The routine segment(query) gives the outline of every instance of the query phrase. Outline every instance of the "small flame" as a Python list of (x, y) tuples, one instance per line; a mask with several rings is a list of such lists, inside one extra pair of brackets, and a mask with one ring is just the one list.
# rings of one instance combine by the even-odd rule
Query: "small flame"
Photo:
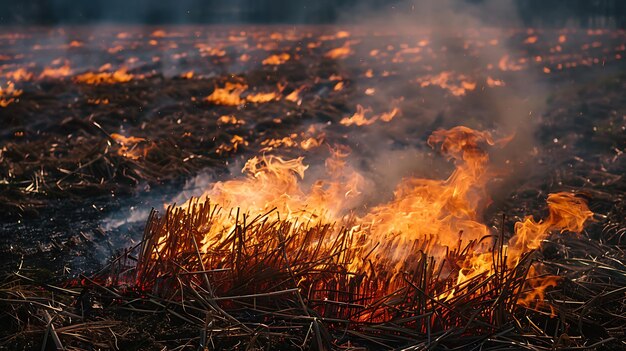
[(145, 158), (149, 152), (154, 146), (152, 143), (147, 143), (147, 140), (144, 138), (136, 137), (132, 136), (128, 137), (120, 134), (114, 133), (110, 136), (118, 143), (119, 147), (117, 153), (119, 155), (133, 160), (137, 160), (141, 158)]
[(263, 60), (262, 63), (264, 65), (279, 65), (283, 64), (288, 61), (291, 57), (290, 54), (286, 53), (280, 53), (282, 54), (278, 54), (272, 55)]
[(341, 59), (345, 58), (349, 56), (353, 53), (352, 49), (350, 47), (349, 42), (346, 42), (343, 46), (336, 48), (330, 50), (326, 52), (324, 56), (327, 58), (334, 59)]
[(453, 72), (443, 71), (436, 75), (428, 75), (417, 79), (417, 83), (422, 87), (427, 87), (433, 85), (449, 91), (455, 96), (463, 96), (469, 91), (473, 91), (476, 87), (476, 82), (469, 80), (465, 75), (459, 75), (455, 78), (453, 78)]
[(364, 109), (362, 105), (358, 104), (357, 107), (357, 111), (350, 117), (344, 117), (340, 122), (340, 124), (347, 126), (355, 125), (358, 126), (371, 125), (376, 121), (378, 117), (375, 117), (368, 119), (365, 117), (365, 113), (371, 112), (371, 108)]
[(18, 97), (22, 95), (23, 91), (15, 88), (14, 83), (9, 81), (4, 89), (0, 85), (0, 107), (6, 107), (15, 102)]
[(67, 62), (63, 66), (59, 67), (45, 67), (39, 76), (39, 79), (55, 79), (67, 77), (72, 74), (72, 70)]
[(243, 104), (244, 100), (241, 98), (241, 94), (247, 89), (247, 85), (236, 83), (226, 82), (224, 88), (218, 88), (216, 87), (212, 94), (206, 97), (205, 101), (216, 105), (237, 106)]
[(134, 77), (133, 75), (128, 73), (126, 68), (123, 67), (113, 72), (105, 72), (103, 71), (110, 68), (110, 64), (101, 67), (101, 72), (96, 73), (92, 72), (88, 72), (77, 76), (74, 78), (76, 82), (81, 83), (93, 85), (108, 84), (125, 83), (131, 81)]
[(274, 92), (262, 93), (264, 92), (258, 92), (260, 93), (250, 94), (246, 97), (247, 102), (258, 103), (266, 103), (272, 101), (278, 100), (280, 99), (280, 95), (278, 93)]

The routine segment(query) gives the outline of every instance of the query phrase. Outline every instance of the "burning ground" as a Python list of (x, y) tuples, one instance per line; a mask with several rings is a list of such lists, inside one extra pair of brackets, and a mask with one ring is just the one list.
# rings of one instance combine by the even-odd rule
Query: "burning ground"
[(0, 114), (4, 123), (0, 150), (3, 270), (3, 344), (10, 348), (55, 347), (130, 349), (178, 348), (265, 349), (415, 349), (464, 347), (550, 349), (560, 348), (623, 349), (626, 272), (623, 253), (626, 103), (624, 99), (626, 32), (615, 30), (470, 30), (440, 34), (425, 30), (404, 34), (359, 27), (216, 27), (4, 29), (0, 41)]

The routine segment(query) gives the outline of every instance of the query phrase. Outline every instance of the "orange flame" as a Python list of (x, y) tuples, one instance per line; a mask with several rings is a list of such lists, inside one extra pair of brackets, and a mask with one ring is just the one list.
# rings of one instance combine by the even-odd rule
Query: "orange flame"
[(115, 133), (112, 133), (111, 136), (119, 145), (117, 153), (119, 155), (133, 160), (137, 160), (148, 155), (149, 151), (155, 146), (152, 144), (145, 145), (146, 141), (147, 142), (145, 138), (136, 137), (132, 136), (128, 137)]
[(443, 71), (436, 75), (428, 75), (417, 79), (417, 83), (422, 87), (427, 87), (433, 85), (449, 91), (455, 96), (463, 96), (469, 91), (473, 91), (476, 87), (476, 82), (469, 80), (465, 75), (459, 75), (453, 78), (453, 72)]
[(226, 82), (224, 88), (218, 88), (216, 87), (212, 94), (211, 94), (205, 98), (205, 101), (209, 102), (216, 105), (237, 106), (240, 105), (245, 101), (241, 98), (241, 94), (247, 89), (247, 85), (236, 83)]
[(334, 59), (341, 59), (345, 58), (349, 56), (353, 53), (351, 48), (350, 47), (349, 42), (346, 42), (343, 46), (336, 48), (330, 50), (325, 53), (325, 57), (327, 58)]
[[(368, 275), (374, 275), (373, 264), (390, 273), (387, 285), (376, 290), (377, 296), (384, 296), (405, 284), (400, 274), (411, 264), (407, 259), (419, 249), (436, 258), (443, 258), (449, 250), (459, 247), (461, 241), (468, 243), (468, 253), (457, 262), (452, 259), (451, 264), (459, 267), (454, 272), (455, 287), (437, 295), (440, 300), (446, 300), (454, 297), (456, 287), (461, 287), (473, 278), (494, 273), (494, 252), (484, 238), (491, 234), (490, 229), (480, 221), (481, 213), (489, 201), (486, 191), (486, 186), (493, 173), (488, 166), (489, 157), (484, 148), (505, 144), (510, 138), (495, 140), (490, 133), (459, 126), (448, 130), (436, 130), (428, 140), (428, 144), (439, 149), (448, 159), (454, 160), (456, 167), (447, 179), (406, 178), (398, 184), (391, 200), (373, 207), (361, 214), (354, 212), (354, 208), (362, 208), (361, 192), (367, 179), (351, 168), (348, 161), (349, 151), (345, 146), (334, 149), (325, 163), (327, 174), (306, 187), (301, 183), (308, 168), (302, 158), (286, 159), (271, 154), (251, 158), (242, 169), (244, 178), (214, 183), (200, 199), (192, 199), (179, 207), (186, 210), (210, 200), (225, 208), (237, 208), (237, 212), (227, 211), (216, 214), (211, 222), (196, 229), (202, 236), (202, 252), (209, 252), (217, 245), (222, 245), (237, 224), (239, 210), (252, 218), (268, 214), (271, 219), (292, 222), (294, 226), (311, 221), (315, 223), (345, 223), (353, 240), (349, 250), (350, 259), (346, 264), (346, 271)], [(515, 225), (515, 232), (506, 246), (507, 265), (517, 265), (526, 253), (536, 249), (551, 232), (558, 231), (580, 232), (593, 214), (583, 200), (569, 193), (557, 193), (548, 195), (549, 217), (538, 222), (530, 216)], [(545, 289), (557, 283), (553, 278), (538, 278), (528, 284), (530, 292), (520, 292), (519, 304), (526, 306), (544, 298)], [(286, 139), (272, 139), (263, 144), (272, 147), (287, 143), (295, 145), (295, 134)], [(252, 242), (263, 243), (263, 237), (252, 237)], [(375, 316), (360, 316), (361, 319)]]
[(16, 100), (23, 92), (22, 90), (16, 89), (13, 82), (7, 82), (7, 86), (3, 89), (0, 85), (0, 107), (6, 107), (12, 103), (16, 101)]
[(288, 61), (291, 57), (288, 53), (280, 53), (282, 54), (278, 54), (272, 55), (263, 60), (262, 63), (264, 65), (279, 65), (283, 64)]
[(56, 79), (66, 77), (71, 75), (72, 71), (68, 63), (65, 63), (63, 66), (55, 68), (53, 67), (45, 67), (43, 71), (39, 74), (39, 79)]
[(362, 105), (358, 104), (357, 107), (357, 111), (350, 117), (344, 117), (339, 123), (346, 126), (357, 125), (355, 126), (371, 125), (376, 121), (377, 117), (374, 117), (370, 119), (365, 118), (365, 113), (371, 112), (371, 108), (364, 109)]
[(131, 74), (127, 73), (127, 69), (123, 67), (113, 72), (100, 72), (96, 73), (92, 72), (88, 72), (75, 77), (75, 82), (93, 85), (108, 84), (125, 83), (130, 81), (135, 77)]

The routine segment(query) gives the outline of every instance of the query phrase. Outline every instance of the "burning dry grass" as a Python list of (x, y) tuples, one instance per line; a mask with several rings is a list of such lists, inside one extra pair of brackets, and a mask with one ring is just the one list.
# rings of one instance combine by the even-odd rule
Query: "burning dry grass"
[[(282, 216), (274, 209), (252, 216), (235, 209), (229, 211), (208, 201), (191, 200), (185, 207), (170, 206), (162, 216), (153, 211), (146, 224), (143, 242), (118, 256), (101, 272), (64, 287), (34, 282), (23, 268), (0, 285), (0, 302), (4, 307), (3, 321), (17, 332), (0, 342), (10, 345), (34, 339), (58, 347), (125, 349), (136, 344), (138, 338), (153, 340), (144, 348), (207, 347), (218, 349), (237, 349), (241, 346), (274, 349), (339, 349), (360, 347), (370, 349), (409, 349), (471, 347), (547, 350), (571, 347), (616, 347), (626, 339), (621, 321), (626, 317), (623, 301), (626, 272), (623, 252), (600, 242), (559, 233), (563, 227), (576, 232), (588, 216), (584, 200), (569, 193), (549, 196), (549, 218), (537, 222), (529, 218), (517, 224), (513, 236), (503, 229), (482, 240), (490, 243), (487, 250), (476, 256), (479, 241), (461, 242), (434, 258), (426, 242), (414, 241), (399, 270), (374, 257), (353, 229), (358, 217), (352, 216), (341, 222), (323, 222), (320, 216)], [(543, 252), (540, 240), (524, 240), (522, 228), (530, 228), (549, 227), (555, 234), (548, 243), (564, 253), (560, 258)], [(477, 257), (488, 259), (489, 269), (471, 275), (467, 265)], [(203, 249), (202, 242), (214, 228), (220, 228), (218, 240)], [(234, 218), (233, 226), (223, 229), (224, 216)], [(527, 250), (516, 257), (515, 250), (522, 241)], [(607, 226), (606, 231), (617, 234), (619, 227)]]
[[(337, 346), (340, 341), (329, 337), (341, 330), (348, 339), (389, 349), (410, 341), (425, 340), (431, 346), (446, 335), (491, 335), (516, 319), (515, 315), (525, 308), (552, 315), (556, 312), (544, 302), (545, 293), (555, 286), (558, 279), (541, 274), (541, 266), (533, 265), (536, 250), (550, 232), (580, 232), (591, 215), (584, 200), (566, 192), (548, 196), (549, 217), (539, 222), (530, 217), (516, 224), (514, 234), (507, 241), (504, 231), (495, 236), (474, 219), (476, 209), (465, 203), (478, 195), (471, 187), (484, 185), (486, 155), (478, 146), (483, 143), (496, 144), (488, 133), (458, 126), (450, 131), (436, 131), (428, 142), (439, 145), (451, 157), (463, 160), (449, 179), (440, 183), (434, 180), (408, 180), (391, 203), (379, 206), (363, 217), (352, 215), (332, 221), (335, 212), (329, 207), (319, 211), (299, 209), (301, 199), (314, 207), (327, 201), (338, 201), (329, 193), (318, 193), (323, 189), (344, 190), (321, 186), (308, 195), (300, 191), (294, 177), (281, 177), (291, 171), (302, 178), (306, 169), (300, 159), (287, 161), (279, 158), (254, 159), (244, 167), (252, 174), (250, 178), (218, 184), (210, 192), (220, 204), (234, 202), (242, 207), (228, 210), (207, 200), (191, 199), (181, 207), (171, 206), (162, 217), (153, 212), (149, 218), (134, 275), (121, 278), (143, 290), (191, 306), (180, 300), (191, 294), (199, 304), (192, 314), (200, 321), (202, 311), (210, 310), (237, 330), (233, 338), (241, 337), (241, 332), (252, 333), (258, 323), (281, 339), (295, 332), (303, 344), (310, 342), (318, 348)], [(287, 335), (272, 331), (277, 324), (289, 330)], [(245, 315), (251, 315), (254, 322), (248, 323)]]
[(6, 107), (12, 103), (16, 101), (23, 92), (23, 91), (15, 88), (15, 84), (12, 82), (7, 82), (5, 88), (0, 87), (0, 107)]
[[(204, 197), (150, 216), (141, 245), (115, 258), (105, 271), (64, 288), (29, 280), (21, 268), (0, 285), (3, 325), (14, 334), (0, 341), (12, 346), (19, 340), (31, 346), (34, 339), (57, 347), (131, 349), (129, 341), (150, 339), (152, 349), (179, 348), (353, 349), (357, 347), (414, 349), (468, 347), (548, 350), (565, 347), (580, 348), (623, 347), (625, 264), (621, 248), (567, 234), (580, 231), (591, 215), (584, 200), (568, 192), (548, 195), (549, 214), (544, 220), (520, 219), (513, 230), (501, 223), (499, 232), (482, 223), (480, 185), (491, 176), (483, 167), (483, 147), (499, 143), (487, 133), (456, 129), (463, 142), (460, 148), (442, 133), (430, 140), (457, 162), (457, 171), (447, 179), (413, 179), (399, 185), (397, 197), (366, 214), (343, 212), (358, 194), (359, 178), (324, 179), (311, 191), (298, 182), (306, 167), (303, 162), (261, 155), (248, 164), (244, 178), (215, 185)], [(332, 122), (351, 128), (394, 119), (403, 111), (395, 106), (377, 117), (358, 113), (342, 120), (340, 112), (351, 108), (343, 103), (326, 110), (314, 104), (327, 88), (342, 99), (360, 86), (345, 72), (324, 71), (287, 88), (284, 95), (278, 79), (262, 84), (254, 78), (232, 82), (202, 80), (204, 69), (185, 72), (185, 101), (208, 95), (203, 106), (217, 109), (211, 117), (197, 116), (201, 123), (184, 130), (174, 129), (178, 120), (188, 124), (196, 109), (164, 122), (155, 119), (130, 131), (110, 122), (102, 128), (91, 119), (68, 118), (61, 125), (78, 125), (77, 139), (61, 138), (66, 143), (37, 138), (2, 149), (3, 167), (16, 176), (8, 184), (29, 194), (68, 193), (73, 190), (114, 188), (116, 182), (155, 182), (210, 166), (215, 154), (221, 159), (257, 140), (262, 151), (300, 147), (303, 151), (321, 145), (324, 137), (295, 140), (289, 118), (264, 117), (260, 130), (285, 125), (290, 135), (246, 133), (242, 128), (259, 124), (260, 110), (245, 114), (245, 104), (285, 105), (290, 112), (296, 103), (316, 116), (330, 112)], [(71, 103), (80, 108), (83, 100), (100, 108), (113, 120), (118, 116), (103, 109), (142, 105), (140, 100), (120, 99), (123, 94), (139, 99), (137, 92), (156, 90), (157, 78), (129, 62), (133, 74), (110, 67), (79, 77), (84, 68), (60, 60), (41, 71), (37, 68), (5, 76), (17, 82), (35, 80), (63, 90), (76, 81), (97, 86), (80, 85), (80, 89), (100, 92), (91, 99), (79, 99)], [(406, 75), (414, 87), (443, 92), (459, 99), (479, 92), (481, 79), (473, 74), (463, 76), (448, 68), (438, 73), (418, 71)], [(305, 54), (242, 53), (229, 45), (196, 48), (217, 62), (231, 56), (257, 63), (265, 57), (268, 72), (291, 72)], [(368, 51), (381, 65), (365, 64), (363, 78), (402, 76), (381, 64), (390, 58), (396, 63), (413, 62), (428, 51), (428, 40), (414, 48), (395, 45), (401, 55), (386, 54), (384, 48)], [(485, 83), (490, 87), (511, 87), (506, 71), (522, 71), (552, 62), (548, 54), (531, 61), (508, 53), (493, 65)], [(365, 51), (355, 42), (321, 44), (324, 40), (348, 39), (347, 32), (307, 44), (329, 60), (347, 61)], [(45, 111), (57, 109), (31, 87), (5, 110), (17, 115), (32, 104), (43, 104)], [(606, 239), (620, 242), (624, 232), (623, 215), (606, 227)], [(230, 133), (196, 137), (210, 119)], [(331, 174), (347, 174), (338, 157), (329, 159)], [(212, 151), (210, 155), (185, 151), (185, 144)], [(184, 136), (171, 142), (156, 131)], [(177, 96), (180, 86), (174, 86), (166, 96)], [(382, 90), (366, 89), (365, 95), (382, 94)], [(562, 69), (557, 64), (549, 66), (553, 74)], [(165, 33), (152, 33), (161, 42)], [(89, 140), (82, 137), (82, 128), (90, 134)], [(468, 177), (471, 187), (458, 181)], [(21, 138), (25, 132), (16, 129), (15, 136)], [(226, 196), (224, 190), (240, 190)], [(559, 255), (549, 253), (556, 246)]]
[[(10, 307), (3, 316), (20, 331), (1, 342), (6, 343), (35, 339), (57, 346), (123, 348), (138, 338), (146, 337), (141, 331), (144, 327), (156, 341), (145, 347), (211, 347), (217, 349), (238, 349), (239, 345), (285, 349), (338, 349), (359, 347), (370, 349), (408, 349), (469, 347), (516, 348), (521, 345), (530, 350), (549, 350), (554, 348), (617, 346), (625, 337), (620, 320), (626, 316), (622, 302), (626, 281), (626, 264), (621, 253), (598, 242), (558, 236), (552, 241), (568, 253), (561, 259), (546, 260), (541, 251), (531, 249), (514, 262), (509, 258), (505, 230), (496, 234), (489, 251), (491, 271), (468, 278), (462, 285), (456, 282), (464, 261), (471, 259), (475, 241), (452, 248), (438, 260), (417, 247), (405, 257), (403, 271), (395, 275), (386, 267), (369, 259), (370, 272), (352, 271), (348, 268), (358, 256), (354, 249), (359, 239), (346, 227), (336, 223), (302, 222), (279, 219), (270, 212), (254, 217), (235, 212), (236, 224), (218, 244), (205, 251), (200, 248), (204, 228), (215, 223), (224, 210), (209, 203), (195, 200), (187, 208), (171, 207), (161, 217), (154, 211), (148, 220), (143, 242), (135, 248), (123, 253), (104, 270), (91, 278), (82, 277), (78, 287), (65, 288), (49, 284), (38, 284), (21, 272), (6, 279), (0, 287), (0, 303)], [(537, 263), (560, 275), (557, 284), (546, 274), (537, 276)], [(444, 267), (448, 261), (457, 267), (449, 274)], [(456, 290), (453, 297), (441, 298), (442, 292)], [(186, 336), (173, 339), (167, 336), (181, 332)], [(124, 322), (130, 316), (134, 322)]]

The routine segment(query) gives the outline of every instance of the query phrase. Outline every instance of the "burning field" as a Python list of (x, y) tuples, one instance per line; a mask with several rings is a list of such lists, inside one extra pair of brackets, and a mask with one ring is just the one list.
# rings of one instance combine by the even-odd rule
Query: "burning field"
[(0, 153), (2, 228), (1, 345), (7, 349), (228, 350), (321, 349), (325, 350), (438, 349), (620, 350), (626, 348), (626, 259), (624, 255), (626, 143), (626, 31), (614, 29), (501, 29), (473, 26), (463, 29), (360, 26), (135, 26), (2, 28), (0, 40), (0, 115), (3, 123)]

